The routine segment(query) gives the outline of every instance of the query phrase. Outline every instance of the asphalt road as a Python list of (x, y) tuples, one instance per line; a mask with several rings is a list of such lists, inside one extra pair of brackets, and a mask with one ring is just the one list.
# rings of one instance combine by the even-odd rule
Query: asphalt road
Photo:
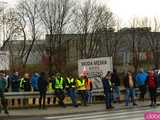
[(160, 112), (160, 107), (150, 108), (152, 107), (146, 107), (144, 108), (134, 108), (123, 110), (115, 110), (107, 111), (109, 110), (103, 111), (94, 112), (79, 114), (69, 114), (61, 116), (51, 116), (37, 117), (17, 118), (10, 118), (0, 119), (1, 120), (144, 120), (144, 113), (147, 112), (151, 112), (155, 111), (156, 112)]

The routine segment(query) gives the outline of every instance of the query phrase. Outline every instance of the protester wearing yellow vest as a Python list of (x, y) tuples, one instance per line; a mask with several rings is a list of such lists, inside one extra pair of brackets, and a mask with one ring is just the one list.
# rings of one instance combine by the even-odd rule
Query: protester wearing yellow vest
[[(53, 81), (50, 76), (48, 79), (48, 86), (47, 91), (50, 93), (54, 93), (54, 88), (53, 90), (52, 86)], [(47, 103), (50, 104), (51, 98), (49, 96), (47, 99)], [(54, 103), (54, 102), (53, 101), (53, 103)]]
[(55, 95), (59, 100), (59, 105), (63, 107), (65, 107), (65, 105), (63, 101), (65, 97), (64, 93), (65, 83), (64, 78), (59, 74), (57, 74), (53, 82), (53, 87), (55, 91)]
[(66, 78), (66, 84), (65, 89), (66, 87), (67, 94), (71, 99), (72, 100), (72, 104), (74, 107), (78, 107), (77, 103), (76, 90), (76, 80), (71, 76), (70, 76)]
[(85, 82), (84, 76), (81, 76), (81, 78), (77, 79), (76, 82), (77, 89), (79, 94), (81, 98), (81, 104), (84, 104), (82, 105), (87, 106), (87, 95), (86, 91)]

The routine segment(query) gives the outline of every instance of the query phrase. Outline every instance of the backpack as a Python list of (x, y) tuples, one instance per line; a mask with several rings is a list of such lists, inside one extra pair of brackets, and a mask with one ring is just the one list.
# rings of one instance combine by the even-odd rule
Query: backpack
[(155, 89), (156, 87), (155, 77), (153, 76), (149, 76), (148, 83), (149, 88), (151, 89)]

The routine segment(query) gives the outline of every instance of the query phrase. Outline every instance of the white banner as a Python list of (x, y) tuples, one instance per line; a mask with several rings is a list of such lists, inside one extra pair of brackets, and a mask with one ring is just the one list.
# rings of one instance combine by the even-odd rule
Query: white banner
[(79, 77), (85, 68), (86, 72), (87, 71), (89, 79), (91, 79), (93, 82), (93, 88), (96, 89), (100, 89), (102, 88), (102, 84), (101, 79), (103, 77), (107, 74), (108, 71), (112, 71), (113, 69), (112, 57), (104, 57), (102, 58), (98, 58), (84, 59), (80, 59), (78, 62), (78, 69)]
[(10, 63), (9, 58), (9, 52), (7, 51), (0, 51), (0, 70), (9, 70), (9, 61)]

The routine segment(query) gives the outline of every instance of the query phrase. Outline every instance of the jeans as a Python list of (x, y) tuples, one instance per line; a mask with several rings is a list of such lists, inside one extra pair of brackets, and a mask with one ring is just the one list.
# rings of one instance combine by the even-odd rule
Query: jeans
[(139, 85), (140, 95), (140, 100), (144, 100), (144, 96), (146, 92), (146, 86), (144, 85), (140, 86)]
[[(32, 98), (34, 99), (32, 101), (34, 105), (36, 102), (36, 98)], [(33, 91), (36, 92), (38, 91), (38, 89), (34, 88), (33, 87)]]
[(150, 97), (151, 101), (151, 105), (156, 104), (156, 100), (157, 94), (156, 93), (156, 89), (149, 89)]
[(87, 94), (86, 90), (80, 90), (78, 91), (81, 98), (81, 102), (85, 107), (87, 104)]
[(111, 108), (112, 106), (112, 92), (108, 92), (106, 93), (105, 94), (105, 100), (106, 108)]
[(114, 86), (113, 91), (113, 99), (115, 102), (119, 102), (120, 98), (120, 93), (119, 86)]
[(56, 89), (55, 92), (56, 97), (60, 100), (58, 102), (60, 106), (65, 107), (65, 105), (63, 101), (65, 97), (64, 92), (64, 91), (60, 89)]
[(134, 88), (126, 88), (126, 92), (125, 101), (125, 105), (128, 106), (130, 99), (131, 97), (131, 102), (132, 102), (134, 106), (135, 102), (134, 97), (135, 96), (135, 92)]
[(87, 102), (90, 104), (92, 104), (92, 91), (87, 91)]
[(70, 89), (67, 91), (67, 95), (71, 98), (72, 102), (72, 105), (75, 106), (77, 105), (77, 98), (76, 93), (74, 89)]
[(39, 106), (40, 109), (42, 104), (42, 98), (43, 100), (43, 108), (45, 108), (45, 104), (46, 96), (46, 91), (40, 91)]

